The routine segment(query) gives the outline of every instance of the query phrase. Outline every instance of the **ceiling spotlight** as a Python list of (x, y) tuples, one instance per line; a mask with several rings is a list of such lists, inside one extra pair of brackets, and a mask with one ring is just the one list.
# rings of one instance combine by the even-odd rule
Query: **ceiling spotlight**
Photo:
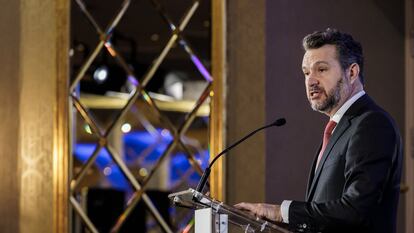
[(104, 82), (108, 77), (108, 68), (105, 66), (100, 66), (102, 67), (98, 67), (95, 71), (93, 75), (94, 80), (98, 83), (99, 83), (99, 84)]
[(124, 123), (121, 127), (121, 131), (124, 133), (129, 133), (130, 132), (132, 128), (130, 124), (128, 123)]
[(139, 175), (142, 177), (146, 177), (148, 174), (148, 172), (146, 168), (141, 168), (139, 171)]
[(210, 21), (209, 20), (205, 20), (204, 22), (203, 20), (203, 26), (207, 28), (211, 27), (210, 26)]
[(157, 34), (152, 34), (150, 38), (152, 42), (153, 40), (154, 42), (159, 40), (159, 35)]
[(103, 172), (104, 172), (105, 175), (108, 176), (112, 174), (112, 170), (111, 167), (107, 166), (109, 167), (105, 167)]

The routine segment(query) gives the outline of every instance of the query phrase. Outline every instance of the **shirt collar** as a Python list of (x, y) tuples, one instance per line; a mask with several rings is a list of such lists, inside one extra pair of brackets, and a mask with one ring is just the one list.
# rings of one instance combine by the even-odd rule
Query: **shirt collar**
[(366, 91), (362, 90), (356, 94), (346, 101), (340, 108), (332, 117), (330, 120), (335, 121), (337, 124), (341, 119), (342, 117), (345, 113), (350, 107), (353, 103), (365, 94), (365, 92)]

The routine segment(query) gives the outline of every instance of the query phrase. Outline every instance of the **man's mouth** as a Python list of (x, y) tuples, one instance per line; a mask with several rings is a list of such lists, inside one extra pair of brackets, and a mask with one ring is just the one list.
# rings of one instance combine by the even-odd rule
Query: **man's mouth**
[(318, 89), (313, 89), (309, 91), (309, 95), (310, 99), (313, 99), (311, 100), (319, 98), (322, 94), (323, 93), (322, 90)]

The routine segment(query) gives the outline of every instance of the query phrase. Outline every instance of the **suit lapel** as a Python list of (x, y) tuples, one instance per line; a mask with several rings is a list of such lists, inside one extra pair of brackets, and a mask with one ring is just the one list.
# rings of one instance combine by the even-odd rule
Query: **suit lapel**
[[(309, 193), (308, 198), (310, 198), (315, 190), (315, 189), (323, 167), (326, 160), (329, 154), (333, 147), (341, 136), (349, 126), (350, 124), (348, 120), (345, 116), (341, 120), (340, 122), (335, 129), (323, 154), (321, 160), (313, 178)], [(316, 166), (314, 164), (313, 168)], [(310, 172), (314, 172), (314, 169), (313, 171)]]
[(306, 201), (310, 201), (310, 195), (309, 197), (310, 191), (310, 190), (313, 180), (315, 173), (315, 168), (317, 161), (318, 156), (320, 151), (322, 147), (322, 141), (319, 146), (317, 151), (316, 152), (312, 163), (311, 170), (309, 172), (307, 185), (306, 192)]

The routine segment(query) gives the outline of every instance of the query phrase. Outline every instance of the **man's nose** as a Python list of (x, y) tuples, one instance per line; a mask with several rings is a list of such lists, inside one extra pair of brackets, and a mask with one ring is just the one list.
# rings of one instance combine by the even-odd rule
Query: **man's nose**
[(310, 86), (317, 85), (319, 82), (317, 78), (311, 73), (312, 74), (309, 74), (307, 78), (307, 82), (308, 86)]

